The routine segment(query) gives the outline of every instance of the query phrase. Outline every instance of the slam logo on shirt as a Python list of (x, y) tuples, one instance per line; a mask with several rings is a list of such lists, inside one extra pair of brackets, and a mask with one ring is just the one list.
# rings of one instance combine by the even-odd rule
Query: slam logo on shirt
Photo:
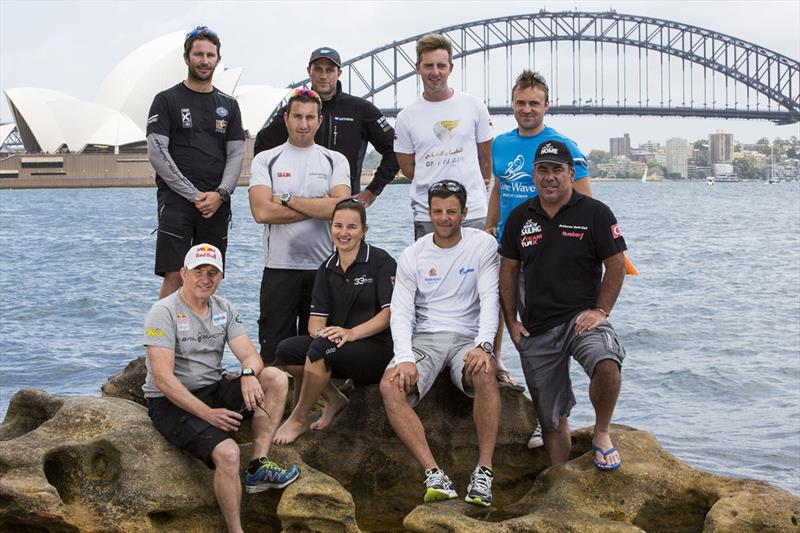
[(433, 129), (433, 131), (437, 138), (442, 142), (446, 142), (450, 140), (452, 136), (452, 132), (458, 127), (460, 120), (443, 120), (435, 123)]

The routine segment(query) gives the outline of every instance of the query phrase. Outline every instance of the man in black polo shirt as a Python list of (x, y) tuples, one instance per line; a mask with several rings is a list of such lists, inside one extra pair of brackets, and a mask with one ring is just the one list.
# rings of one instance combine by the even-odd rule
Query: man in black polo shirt
[(226, 250), (228, 225), (231, 216), (230, 197), (237, 185), (243, 162), (245, 141), (238, 102), (232, 97), (221, 92), (212, 85), (214, 71), (220, 59), (220, 41), (216, 33), (204, 26), (199, 26), (187, 34), (184, 45), (184, 60), (188, 68), (187, 79), (156, 95), (150, 109), (147, 125), (148, 156), (156, 174), (158, 209), (158, 229), (156, 249), (155, 274), (164, 277), (159, 298), (169, 296), (181, 286), (180, 269), (188, 249), (199, 243), (208, 243), (218, 248), (224, 256)]
[[(393, 180), (399, 169), (393, 148), (394, 130), (376, 106), (367, 100), (343, 92), (339, 78), (341, 74), (341, 61), (339, 53), (330, 47), (323, 47), (312, 51), (307, 69), (312, 89), (319, 94), (323, 101), (323, 122), (316, 134), (315, 143), (343, 154), (349, 162), (352, 195), (368, 207), (374, 202), (385, 186)], [(254, 147), (254, 155), (287, 142), (288, 134), (284, 118), (285, 108), (273, 115), (272, 119), (257, 135)], [(362, 191), (360, 182), (362, 166), (369, 142), (382, 157), (371, 183)]]
[[(613, 214), (605, 204), (573, 190), (574, 164), (571, 153), (565, 144), (554, 140), (543, 143), (538, 147), (534, 161), (534, 183), (540, 195), (517, 206), (507, 219), (499, 251), (502, 257), (500, 280), (502, 309), (510, 336), (520, 354), (523, 371), (542, 427), (545, 447), (553, 465), (568, 461), (571, 443), (567, 418), (575, 402), (569, 375), (570, 356), (580, 363), (591, 380), (589, 393), (596, 415), (593, 443), (595, 454), (594, 463), (598, 470), (607, 471), (618, 469), (622, 458), (610, 439), (610, 424), (621, 383), (620, 367), (625, 353), (615, 332), (607, 318), (617, 298), (625, 276), (624, 252), (626, 245)], [(518, 293), (521, 263), (523, 294)], [(517, 316), (520, 300), (522, 321)]]

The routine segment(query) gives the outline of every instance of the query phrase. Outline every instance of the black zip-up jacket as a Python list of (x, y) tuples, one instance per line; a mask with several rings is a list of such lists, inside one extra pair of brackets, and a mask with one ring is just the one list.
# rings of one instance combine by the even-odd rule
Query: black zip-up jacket
[[(393, 150), (394, 130), (375, 105), (364, 99), (342, 92), (342, 83), (337, 81), (337, 91), (332, 99), (323, 103), (324, 120), (315, 137), (315, 142), (327, 148), (342, 153), (350, 164), (352, 194), (358, 193), (361, 189), (360, 181), (363, 162), (368, 142), (383, 156), (372, 181), (366, 188), (376, 195), (380, 194), (385, 186), (393, 180), (400, 168)], [(272, 119), (257, 135), (254, 147), (254, 155), (282, 144), (287, 141), (288, 135), (284, 119), (285, 107), (273, 115)]]

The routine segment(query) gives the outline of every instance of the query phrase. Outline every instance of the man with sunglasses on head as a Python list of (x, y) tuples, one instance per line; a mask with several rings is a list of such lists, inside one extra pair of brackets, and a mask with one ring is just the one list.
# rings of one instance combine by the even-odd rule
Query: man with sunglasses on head
[(398, 437), (425, 470), (425, 503), (458, 497), (453, 484), (433, 457), (421, 421), (412, 408), (428, 393), (439, 374), (447, 367), (452, 381), (463, 393), (472, 398), (478, 445), (478, 462), (472, 473), (465, 500), (476, 505), (489, 506), (492, 501), (492, 461), (500, 418), (500, 398), (495, 378), (496, 366), (492, 344), (498, 324), (499, 308), (498, 282), (499, 264), (496, 241), (481, 229), (461, 227), (468, 216), (467, 192), (462, 184), (452, 180), (442, 180), (431, 185), (428, 192), (428, 211), (434, 230), (404, 250), (399, 259), (391, 305), (391, 328), (394, 345), (394, 356), (382, 378), (380, 388), (388, 418)]
[(150, 109), (147, 125), (148, 158), (156, 172), (158, 215), (155, 273), (164, 278), (160, 292), (160, 299), (171, 294), (181, 286), (180, 270), (182, 258), (193, 244), (205, 241), (218, 247), (224, 256), (227, 245), (228, 224), (231, 217), (230, 197), (237, 185), (244, 158), (245, 143), (239, 106), (233, 97), (223, 93), (212, 85), (213, 74), (221, 58), (219, 36), (206, 26), (199, 26), (187, 34), (184, 44), (184, 60), (188, 68), (186, 80), (156, 95)]
[(255, 221), (264, 225), (265, 266), (262, 277), (260, 298), (259, 335), (262, 359), (268, 364), (274, 361), (277, 344), (286, 338), (307, 334), (312, 289), (317, 269), (330, 254), (333, 246), (328, 225), (337, 202), (350, 196), (350, 179), (348, 162), (342, 154), (315, 144), (315, 136), (323, 122), (321, 98), (314, 90), (298, 89), (291, 94), (283, 117), (288, 133), (288, 140), (275, 148), (258, 153), (253, 159), (249, 187), (250, 208)]
[[(399, 169), (393, 150), (394, 130), (375, 105), (364, 99), (343, 92), (339, 78), (341, 74), (341, 61), (339, 53), (331, 47), (323, 47), (312, 51), (307, 69), (312, 89), (322, 98), (324, 120), (315, 137), (315, 143), (343, 154), (349, 162), (352, 194), (367, 207), (373, 203), (386, 185), (393, 180)], [(284, 143), (288, 137), (287, 125), (284, 120), (285, 108), (273, 115), (270, 121), (257, 135), (254, 147), (254, 155)], [(361, 173), (368, 142), (381, 154), (381, 160), (372, 181), (365, 189), (361, 190)]]
[[(244, 418), (252, 418), (253, 438), (251, 460), (243, 475), (246, 492), (254, 493), (285, 487), (296, 479), (300, 472), (296, 465), (285, 470), (266, 458), (284, 410), (289, 381), (284, 373), (275, 368), (266, 368), (246, 334), (236, 307), (215, 294), (224, 276), (221, 250), (205, 242), (191, 248), (185, 256), (180, 273), (183, 282), (180, 289), (154, 304), (146, 316), (144, 327), (144, 342), (147, 352), (147, 375), (143, 390), (148, 403), (148, 413), (155, 428), (171, 443), (205, 462), (214, 472), (214, 492), (229, 532), (241, 532), (240, 510), (241, 506), (240, 448), (228, 434), (239, 429)], [(223, 379), (221, 362), (226, 342), (242, 366), (241, 376), (235, 379)]]
[(423, 86), (423, 95), (399, 113), (395, 125), (396, 134), (394, 148), (401, 169), (405, 176), (412, 179), (410, 195), (414, 219), (415, 240), (434, 230), (428, 215), (427, 192), (431, 184), (441, 179), (452, 179), (463, 184), (469, 195), (469, 214), (463, 225), (473, 228), (483, 229), (486, 215), (486, 189), (491, 177), (491, 149), (493, 134), (492, 124), (487, 107), (480, 99), (449, 87), (448, 79), (453, 69), (451, 41), (445, 35), (429, 34), (420, 39), (416, 45), (417, 60), (416, 69)]

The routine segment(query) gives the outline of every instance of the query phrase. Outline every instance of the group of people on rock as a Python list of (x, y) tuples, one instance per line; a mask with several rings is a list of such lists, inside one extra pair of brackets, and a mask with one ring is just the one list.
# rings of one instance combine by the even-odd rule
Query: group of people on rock
[[(571, 444), (567, 418), (575, 402), (569, 374), (570, 358), (577, 360), (590, 378), (590, 398), (595, 410), (594, 463), (599, 471), (614, 471), (622, 461), (611, 440), (610, 423), (620, 386), (624, 350), (608, 319), (626, 275), (625, 242), (611, 209), (591, 196), (586, 159), (573, 141), (543, 124), (550, 103), (547, 83), (537, 72), (524, 70), (511, 91), (516, 128), (495, 138), (488, 109), (481, 100), (450, 88), (453, 48), (446, 36), (429, 33), (416, 43), (416, 67), (424, 92), (398, 115), (394, 129), (372, 103), (341, 91), (341, 56), (329, 46), (313, 50), (307, 66), (312, 88), (292, 91), (287, 103), (257, 135), (248, 191), (252, 219), (264, 226), (264, 259), (258, 325), (259, 349), (249, 340), (235, 306), (215, 294), (223, 277), (232, 196), (241, 170), (246, 145), (237, 101), (213, 87), (212, 78), (221, 56), (219, 35), (203, 25), (187, 33), (184, 49), (188, 78), (155, 96), (147, 123), (147, 144), (158, 187), (158, 224), (155, 273), (164, 277), (159, 301), (148, 312), (144, 325), (147, 377), (144, 389), (153, 426), (170, 442), (204, 461), (214, 472), (214, 491), (229, 531), (240, 531), (241, 488), (239, 447), (228, 435), (251, 417), (253, 437), (252, 457), (242, 476), (247, 493), (288, 486), (301, 474), (297, 465), (284, 469), (268, 459), (271, 445), (288, 445), (309, 429), (323, 431), (349, 402), (332, 380), (350, 379), (357, 385), (378, 384), (390, 425), (424, 471), (424, 502), (456, 498), (456, 489), (431, 453), (422, 422), (413, 409), (445, 369), (456, 387), (472, 399), (479, 455), (466, 492), (467, 503), (492, 505), (493, 457), (501, 412), (499, 386), (518, 388), (501, 357), (502, 319), (517, 351), (541, 428), (532, 435), (528, 447), (544, 446), (552, 464), (566, 462)], [(411, 181), (414, 241), (397, 259), (368, 241), (367, 210), (400, 169)], [(361, 169), (368, 142), (382, 157), (372, 183), (360, 190)], [(237, 378), (224, 377), (221, 361), (226, 343), (243, 368)], [(295, 406), (287, 419), (281, 421), (292, 375)], [(321, 416), (310, 424), (312, 408), (321, 397), (325, 404)]]

